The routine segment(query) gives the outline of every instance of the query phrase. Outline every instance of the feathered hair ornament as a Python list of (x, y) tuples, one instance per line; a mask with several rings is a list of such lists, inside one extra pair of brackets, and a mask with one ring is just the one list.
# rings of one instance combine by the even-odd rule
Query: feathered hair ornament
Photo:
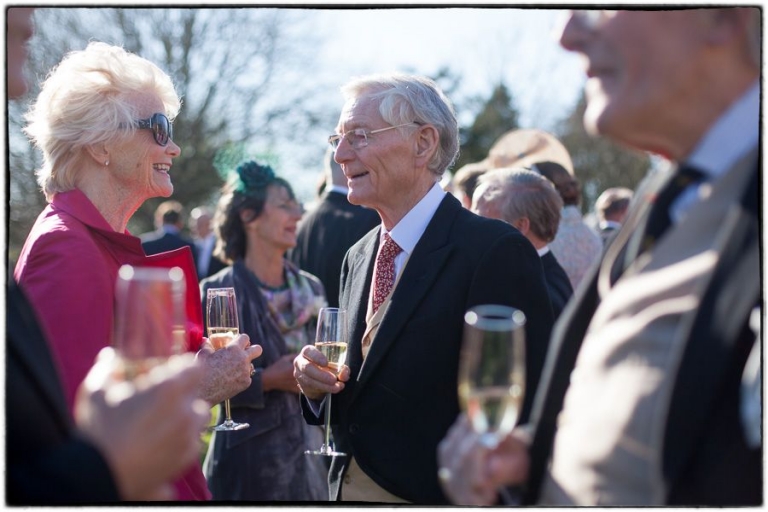
[(244, 145), (233, 143), (219, 150), (215, 156), (213, 164), (221, 178), (229, 185), (231, 189), (242, 194), (250, 195), (267, 187), (276, 178), (273, 168), (266, 164), (259, 164), (250, 157)]
[(236, 191), (247, 195), (251, 193), (265, 189), (276, 177), (272, 168), (268, 165), (261, 165), (256, 162), (251, 160), (243, 163), (238, 166), (235, 171), (234, 182), (234, 188)]

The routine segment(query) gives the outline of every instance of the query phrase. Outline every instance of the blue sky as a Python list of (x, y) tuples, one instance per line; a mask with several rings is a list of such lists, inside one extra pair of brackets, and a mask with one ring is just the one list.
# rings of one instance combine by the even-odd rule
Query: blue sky
[(325, 36), (333, 51), (325, 53), (327, 64), (318, 68), (333, 69), (340, 85), (352, 75), (394, 70), (407, 70), (430, 75), (444, 65), (463, 75), (463, 91), (488, 95), (501, 78), (513, 92), (524, 123), (542, 129), (551, 128), (553, 122), (570, 109), (578, 98), (584, 81), (584, 74), (577, 57), (560, 48), (554, 34), (563, 11), (546, 9), (500, 8), (443, 8), (425, 9), (358, 9), (317, 11), (317, 27)]

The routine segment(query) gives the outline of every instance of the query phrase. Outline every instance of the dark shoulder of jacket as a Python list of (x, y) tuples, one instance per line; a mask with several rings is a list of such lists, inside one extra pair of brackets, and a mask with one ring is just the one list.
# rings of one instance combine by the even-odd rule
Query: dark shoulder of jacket
[(492, 219), (480, 216), (464, 208), (457, 213), (454, 226), (454, 230), (467, 240), (466, 244), (473, 240), (479, 243), (486, 241), (494, 241), (503, 236), (524, 236), (518, 230), (506, 222), (496, 219)]
[(377, 237), (379, 233), (379, 225), (377, 225), (368, 232), (360, 239), (356, 243), (352, 245), (347, 254), (358, 251), (363, 247), (369, 243), (371, 239)]
[[(215, 274), (200, 280), (199, 284), (201, 291), (209, 288), (213, 288), (231, 286), (231, 284), (234, 280), (234, 267), (236, 263), (227, 266)], [(206, 297), (202, 297), (204, 301)]]

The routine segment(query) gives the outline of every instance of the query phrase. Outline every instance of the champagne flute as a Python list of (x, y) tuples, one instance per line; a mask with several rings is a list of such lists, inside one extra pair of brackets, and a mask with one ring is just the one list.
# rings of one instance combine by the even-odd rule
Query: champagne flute
[[(332, 308), (326, 307), (319, 310), (315, 346), (328, 360), (328, 368), (338, 375), (342, 367), (345, 363), (347, 350), (347, 319), (346, 310), (338, 308)], [(332, 393), (327, 393), (325, 405), (324, 443), (320, 449), (312, 451), (308, 450), (304, 454), (331, 456), (347, 455), (344, 453), (335, 451), (331, 446), (330, 438), (331, 406)]]
[(132, 380), (139, 375), (147, 372), (153, 367), (164, 362), (169, 356), (182, 352), (185, 338), (185, 323), (184, 300), (185, 283), (182, 269), (178, 267), (166, 268), (135, 267), (130, 265), (123, 265), (118, 272), (115, 295), (115, 312), (113, 336), (113, 346), (118, 354), (125, 379)]
[[(207, 290), (206, 305), (208, 337), (214, 349), (218, 350), (225, 347), (233, 338), (239, 334), (239, 327), (235, 291), (233, 287), (227, 288), (211, 288)], [(249, 427), (249, 423), (237, 423), (232, 420), (229, 398), (224, 400), (225, 415), (225, 422), (213, 427), (213, 431), (229, 431), (245, 429)]]
[(465, 315), (465, 324), (459, 371), (459, 395), (462, 407), (466, 412), (474, 431), (481, 436), (480, 441), (489, 448), (495, 448), (516, 426), (523, 400), (525, 383), (525, 316), (522, 311), (510, 307), (498, 305), (480, 305), (469, 310)]

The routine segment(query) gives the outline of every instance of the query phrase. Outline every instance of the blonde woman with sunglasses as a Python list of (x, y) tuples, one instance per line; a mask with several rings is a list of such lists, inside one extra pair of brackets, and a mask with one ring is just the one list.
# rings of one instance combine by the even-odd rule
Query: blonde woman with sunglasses
[[(206, 370), (200, 385), (200, 396), (213, 404), (250, 386), (251, 362), (262, 350), (244, 335), (237, 338), (224, 350), (215, 351), (203, 337), (199, 292), (191, 250), (187, 248), (146, 257), (139, 239), (126, 230), (130, 217), (149, 198), (171, 196), (173, 189), (170, 171), (181, 150), (173, 140), (172, 125), (181, 103), (169, 76), (151, 62), (115, 46), (94, 42), (82, 51), (71, 52), (49, 73), (27, 115), (25, 132), (43, 155), (42, 167), (35, 174), (49, 204), (36, 220), (21, 253), (13, 275), (32, 303), (50, 343), (68, 406), (72, 409), (76, 391), (99, 352), (111, 342), (114, 292), (118, 270), (122, 264), (161, 267), (181, 266), (186, 276), (187, 350), (196, 351)], [(187, 501), (211, 499), (199, 463), (195, 463), (175, 483), (175, 499)]]

